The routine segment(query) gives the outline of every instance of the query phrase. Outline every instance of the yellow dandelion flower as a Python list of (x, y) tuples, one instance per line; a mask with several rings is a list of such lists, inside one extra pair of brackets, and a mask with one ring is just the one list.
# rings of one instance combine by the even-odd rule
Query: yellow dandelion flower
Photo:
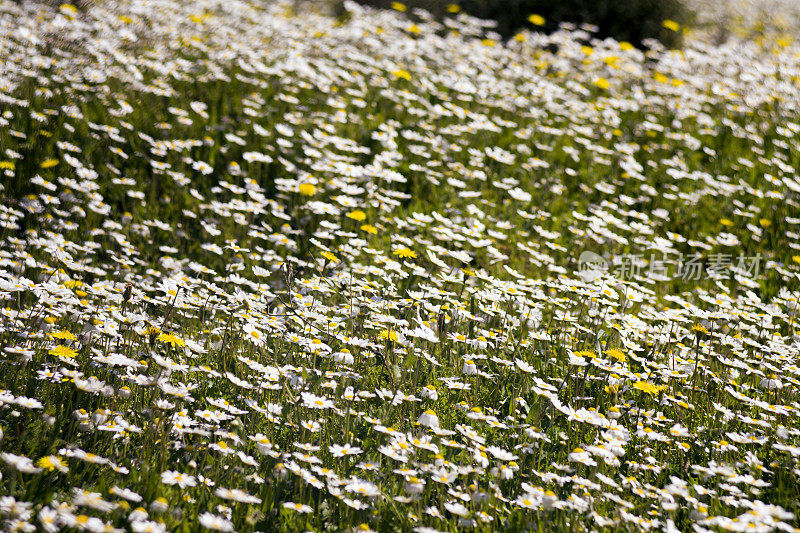
[(650, 382), (646, 381), (639, 381), (634, 383), (633, 387), (646, 393), (652, 395), (656, 394), (660, 389), (659, 387)]
[(383, 340), (387, 340), (387, 339), (392, 342), (397, 342), (398, 338), (397, 333), (394, 331), (387, 329), (383, 329), (379, 334), (379, 338)]
[(298, 188), (298, 192), (303, 196), (313, 196), (317, 190), (316, 186), (310, 183), (301, 183)]
[(321, 254), (322, 257), (329, 261), (333, 263), (338, 263), (339, 259), (332, 253), (328, 251), (323, 251)]
[(610, 349), (605, 353), (609, 356), (615, 359), (619, 362), (621, 363), (626, 361), (626, 356), (621, 350), (615, 349)]
[(48, 334), (50, 337), (58, 339), (74, 341), (77, 340), (77, 336), (71, 332), (67, 330), (63, 330)]
[(416, 252), (407, 247), (403, 247), (393, 251), (393, 255), (398, 256), (402, 258), (416, 258), (417, 256)]
[(64, 462), (59, 456), (52, 455), (38, 459), (36, 463), (37, 466), (44, 469), (48, 471), (58, 470), (64, 473), (68, 471), (68, 467)]
[(545, 23), (545, 18), (540, 15), (536, 14), (532, 14), (528, 16), (527, 20), (532, 24), (536, 26), (543, 26)]
[(69, 358), (73, 358), (78, 355), (78, 352), (66, 346), (60, 345), (52, 349), (48, 353), (51, 355), (58, 357)]
[(609, 81), (607, 79), (603, 78), (599, 78), (594, 81), (594, 85), (603, 90), (605, 90), (609, 89), (610, 85)]
[(171, 345), (174, 347), (185, 347), (185, 342), (181, 339), (171, 334), (166, 333), (162, 333), (158, 335), (157, 340)]

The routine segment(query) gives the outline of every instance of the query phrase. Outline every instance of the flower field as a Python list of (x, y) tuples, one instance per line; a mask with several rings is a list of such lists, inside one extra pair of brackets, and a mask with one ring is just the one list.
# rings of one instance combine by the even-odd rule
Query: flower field
[(504, 42), (484, 22), (453, 11), (443, 22), (348, 4), (341, 18), (297, 9), (295, 4), (235, 0), (86, 2), (81, 6), (0, 2), (0, 531), (640, 531), (794, 531), (800, 524), (800, 333), (797, 329), (800, 262), (800, 45), (786, 36), (713, 44), (689, 34), (681, 51), (594, 38), (590, 28), (567, 27), (550, 35), (525, 30)]

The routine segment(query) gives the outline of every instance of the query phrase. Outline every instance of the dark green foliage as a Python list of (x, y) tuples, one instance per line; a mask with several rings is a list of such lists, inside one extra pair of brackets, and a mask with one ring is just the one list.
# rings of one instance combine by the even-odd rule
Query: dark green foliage
[[(415, 8), (423, 8), (439, 19), (447, 14), (447, 6), (455, 2), (463, 12), (476, 17), (496, 21), (495, 31), (508, 38), (521, 28), (535, 28), (528, 20), (528, 15), (537, 14), (545, 18), (545, 25), (538, 30), (548, 32), (556, 31), (561, 23), (589, 24), (597, 27), (596, 35), (601, 38), (610, 37), (640, 46), (645, 39), (656, 38), (668, 47), (678, 47), (681, 41), (681, 33), (666, 28), (661, 24), (667, 19), (685, 23), (689, 17), (688, 9), (678, 0), (462, 0), (454, 2), (450, 0), (410, 0), (404, 3), (410, 12)], [(392, 0), (358, 0), (361, 4), (384, 8), (391, 8)]]

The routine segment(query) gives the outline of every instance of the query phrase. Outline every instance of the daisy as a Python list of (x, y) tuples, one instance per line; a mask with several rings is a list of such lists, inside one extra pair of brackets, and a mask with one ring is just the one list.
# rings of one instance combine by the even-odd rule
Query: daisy
[(435, 412), (431, 410), (425, 410), (420, 416), (418, 420), (419, 424), (426, 427), (435, 428), (439, 427), (439, 419)]
[(362, 448), (350, 446), (348, 443), (342, 446), (334, 444), (329, 447), (329, 449), (333, 457), (342, 457), (350, 455), (357, 455), (363, 452)]
[(182, 489), (196, 486), (196, 480), (193, 476), (175, 471), (168, 470), (161, 473), (161, 482), (167, 485), (177, 485)]
[(205, 528), (216, 531), (229, 532), (234, 531), (234, 526), (232, 522), (222, 517), (205, 511), (204, 513), (200, 514), (198, 518), (200, 525)]

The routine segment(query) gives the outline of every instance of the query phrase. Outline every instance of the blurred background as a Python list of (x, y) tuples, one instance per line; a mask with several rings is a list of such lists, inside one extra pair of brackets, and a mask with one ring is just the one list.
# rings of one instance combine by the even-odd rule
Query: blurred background
[[(667, 48), (680, 48), (686, 36), (695, 35), (712, 44), (720, 45), (732, 38), (759, 41), (794, 39), (800, 32), (800, 0), (405, 0), (401, 2), (394, 0), (293, 0), (293, 11), (297, 15), (312, 11), (347, 17), (346, 3), (353, 2), (366, 7), (404, 12), (412, 20), (443, 20), (447, 17), (472, 17), (486, 21), (485, 32), (487, 37), (510, 38), (523, 28), (551, 34), (564, 25), (577, 27), (582, 26), (601, 39), (609, 37), (645, 48), (653, 46), (656, 41)], [(108, 0), (67, 0), (80, 11), (99, 4), (107, 9), (115, 3)], [(19, 3), (60, 5), (65, 0), (12, 0)], [(250, 0), (256, 3), (270, 3), (275, 0)]]
[[(436, 19), (463, 14), (491, 21), (496, 25), (488, 29), (507, 39), (523, 28), (547, 32), (557, 31), (561, 24), (590, 25), (598, 38), (612, 37), (620, 41), (626, 41), (640, 47), (651, 38), (670, 48), (678, 48), (689, 31), (700, 33), (711, 42), (720, 44), (733, 37), (758, 40), (764, 38), (796, 34), (800, 25), (800, 1), (796, 0), (526, 0), (409, 0), (400, 3), (389, 0), (357, 0), (359, 4), (379, 8), (404, 11), (412, 18), (430, 15)], [(336, 4), (343, 6), (345, 0), (337, 0)]]
[[(557, 30), (562, 23), (589, 24), (596, 27), (596, 35), (601, 38), (612, 37), (639, 46), (646, 38), (656, 38), (668, 47), (679, 46), (681, 36), (680, 32), (672, 31), (662, 25), (664, 20), (674, 20), (680, 23), (688, 22), (689, 12), (679, 0), (457, 0), (408, 0), (402, 3), (413, 16), (415, 8), (422, 8), (438, 19), (457, 11), (479, 18), (494, 21), (497, 25), (492, 29), (505, 38), (512, 36), (522, 28), (535, 28), (539, 31), (551, 32)], [(390, 9), (395, 2), (391, 0), (357, 0), (364, 5)]]

